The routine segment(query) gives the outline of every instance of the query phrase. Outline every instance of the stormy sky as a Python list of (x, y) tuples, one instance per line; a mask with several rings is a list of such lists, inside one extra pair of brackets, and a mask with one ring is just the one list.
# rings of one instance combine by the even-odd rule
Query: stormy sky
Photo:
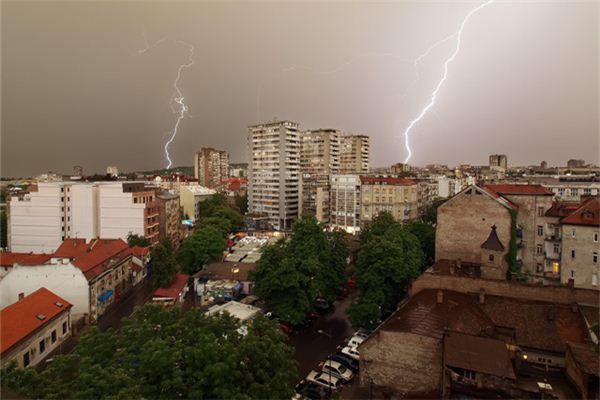
[[(174, 165), (192, 165), (192, 153), (205, 145), (229, 150), (232, 162), (246, 162), (247, 125), (278, 118), (298, 121), (303, 129), (331, 127), (372, 136), (372, 165), (382, 166), (401, 161), (406, 157), (402, 132), (429, 101), (432, 92), (442, 75), (444, 62), (456, 47), (455, 37), (432, 50), (418, 65), (418, 75), (412, 62), (433, 44), (457, 31), (464, 16), (481, 1), (445, 1), (257, 3), (159, 2), (2, 2), (1, 172), (3, 176), (30, 176), (51, 170), (69, 174), (73, 165), (83, 165), (85, 173), (104, 172), (107, 165), (117, 165), (121, 171), (147, 170), (166, 166), (163, 147), (177, 118), (169, 104), (178, 67), (187, 61), (188, 48), (175, 40), (193, 44), (195, 65), (182, 71), (181, 88), (190, 110), (170, 148)], [(463, 35), (461, 51), (450, 66), (447, 79), (434, 106), (411, 133), (412, 164), (443, 163), (486, 163), (490, 153), (507, 153), (510, 165), (537, 164), (543, 159), (552, 165), (564, 165), (569, 158), (581, 158), (597, 164), (599, 151), (598, 126), (598, 3), (594, 1), (496, 1), (470, 18)], [(164, 38), (168, 39), (140, 55), (138, 51)]]

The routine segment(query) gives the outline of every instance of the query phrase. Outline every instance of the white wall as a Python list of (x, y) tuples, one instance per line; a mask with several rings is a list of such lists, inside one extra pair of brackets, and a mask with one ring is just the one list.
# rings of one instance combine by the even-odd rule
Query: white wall
[(99, 237), (115, 239), (120, 238), (126, 240), (129, 233), (136, 234), (144, 236), (144, 213), (145, 205), (141, 203), (134, 204), (132, 193), (123, 193), (122, 183), (115, 183), (113, 184), (103, 184), (99, 185)]
[(83, 238), (90, 240), (97, 237), (97, 205), (98, 189), (97, 185), (91, 184), (81, 184), (70, 186), (70, 196), (71, 200), (70, 205), (71, 208), (70, 215), (71, 220), (66, 222), (71, 226), (67, 233), (69, 237)]
[(65, 264), (30, 266), (14, 266), (0, 282), (0, 307), (3, 308), (17, 301), (19, 293), (23, 293), (27, 296), (39, 288), (44, 287), (73, 304), (71, 313), (73, 322), (77, 320), (85, 313), (88, 313), (89, 305), (89, 294), (88, 283), (81, 270), (69, 263)]

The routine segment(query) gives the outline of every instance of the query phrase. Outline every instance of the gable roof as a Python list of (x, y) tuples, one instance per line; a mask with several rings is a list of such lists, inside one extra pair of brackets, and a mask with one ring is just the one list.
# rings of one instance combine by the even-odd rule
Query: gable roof
[(577, 209), (567, 216), (560, 220), (561, 224), (596, 226), (600, 226), (600, 215), (599, 198), (589, 198)]
[[(3, 353), (18, 343), (33, 332), (42, 326), (48, 323), (57, 315), (70, 309), (73, 305), (68, 302), (47, 289), (42, 287), (21, 300), (8, 306), (0, 311), (0, 352)], [(43, 319), (38, 318), (37, 315), (44, 315)], [(62, 307), (58, 305), (62, 303)]]
[[(83, 255), (89, 250), (89, 246), (86, 242), (86, 239), (80, 238), (70, 238), (64, 240), (62, 244), (57, 248), (53, 255), (54, 257), (61, 258), (69, 258), (73, 259)], [(89, 242), (92, 243), (93, 241)]]
[(574, 361), (578, 367), (586, 373), (591, 375), (600, 376), (600, 361), (597, 353), (594, 349), (594, 346), (587, 344), (567, 343), (567, 349), (571, 354)]
[(496, 193), (500, 195), (523, 195), (546, 196), (554, 196), (554, 192), (549, 189), (542, 186), (538, 184), (486, 184), (485, 188)]
[(495, 201), (499, 204), (509, 209), (518, 210), (518, 205), (505, 198), (501, 196), (497, 193), (493, 191), (486, 189), (486, 187), (480, 187), (476, 185), (471, 185), (456, 194), (443, 204), (439, 207), (443, 207), (451, 202), (456, 198), (460, 196), (466, 195), (470, 194), (470, 191), (474, 190), (479, 193)]
[(167, 287), (159, 288), (154, 291), (153, 296), (154, 297), (177, 298), (184, 289), (190, 276), (185, 274), (176, 274), (171, 284)]
[(580, 207), (581, 207), (581, 202), (556, 201), (555, 201), (549, 209), (545, 213), (545, 217), (555, 217), (560, 218), (565, 217), (569, 215)]
[(76, 258), (73, 264), (82, 271), (87, 279), (90, 280), (102, 273), (108, 265), (105, 265), (111, 260), (120, 260), (130, 255), (131, 251), (128, 246), (127, 243), (120, 239), (98, 239), (90, 243), (90, 250), (84, 255)]
[(496, 230), (496, 226), (494, 224), (491, 229), (490, 233), (488, 237), (484, 243), (482, 243), (481, 248), (482, 248), (495, 251), (504, 251), (505, 248), (498, 237)]
[(136, 256), (139, 257), (144, 257), (149, 255), (150, 253), (150, 246), (144, 247), (139, 246), (135, 246), (131, 248), (131, 253)]
[(5, 252), (0, 252), (0, 266), (7, 267), (11, 267), (15, 264), (26, 265), (39, 265), (44, 264), (49, 261), (52, 256), (49, 254), (20, 253)]

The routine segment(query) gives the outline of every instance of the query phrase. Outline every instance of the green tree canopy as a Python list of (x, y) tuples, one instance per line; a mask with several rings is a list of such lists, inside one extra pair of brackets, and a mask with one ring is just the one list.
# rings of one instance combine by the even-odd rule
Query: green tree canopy
[[(224, 234), (223, 228), (221, 224), (205, 224), (196, 228), (193, 234), (184, 240), (179, 250), (177, 257), (183, 272), (189, 274), (193, 274), (201, 270), (204, 265), (220, 259), (227, 244)], [(225, 220), (219, 219), (217, 220), (222, 222)]]
[(153, 286), (156, 288), (161, 287), (165, 287), (171, 284), (174, 276), (178, 272), (178, 267), (173, 249), (172, 243), (169, 238), (165, 238), (157, 245), (153, 248), (150, 255), (152, 266), (152, 272)]
[(146, 238), (143, 236), (136, 234), (134, 234), (130, 233), (127, 237), (127, 242), (130, 248), (131, 247), (138, 246), (142, 247), (146, 247), (151, 245), (150, 241)]
[(420, 243), (421, 247), (426, 259), (425, 265), (431, 265), (435, 260), (435, 244), (436, 232), (435, 227), (429, 224), (416, 221), (414, 221), (407, 224), (406, 226), (409, 231), (418, 238)]
[(17, 393), (32, 398), (56, 399), (73, 398), (79, 399), (122, 398), (172, 399), (177, 398), (216, 399), (290, 398), (293, 393), (289, 383), (298, 375), (292, 348), (285, 343), (284, 336), (273, 321), (259, 317), (249, 326), (246, 335), (241, 334), (239, 321), (227, 315), (208, 317), (196, 308), (183, 313), (176, 309), (168, 310), (156, 305), (147, 305), (136, 313), (134, 319), (126, 322), (120, 331), (101, 332), (95, 328), (84, 335), (72, 354), (64, 356), (56, 356), (51, 364), (41, 372), (31, 369), (15, 369), (14, 364), (2, 371), (3, 384)]

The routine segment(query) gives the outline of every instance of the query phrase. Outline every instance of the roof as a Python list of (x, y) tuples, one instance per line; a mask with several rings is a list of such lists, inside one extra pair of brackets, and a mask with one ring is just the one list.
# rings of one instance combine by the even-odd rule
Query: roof
[(195, 195), (212, 195), (217, 193), (215, 190), (205, 187), (198, 185), (187, 185), (181, 187), (186, 189), (190, 192)]
[(567, 216), (561, 219), (561, 224), (596, 226), (600, 226), (600, 221), (599, 198), (589, 198), (577, 209)]
[[(226, 280), (249, 281), (249, 272), (255, 270), (257, 264), (253, 263), (243, 263), (221, 262), (213, 263), (207, 266), (196, 275), (201, 278), (212, 280)], [(232, 270), (239, 270), (233, 274)]]
[(366, 185), (389, 185), (410, 186), (418, 184), (415, 180), (411, 179), (398, 178), (388, 177), (380, 177), (360, 176), (361, 184)]
[[(61, 245), (57, 248), (52, 257), (69, 258), (76, 258), (85, 254), (88, 252), (89, 246), (86, 242), (86, 239), (80, 238), (76, 238), (72, 239), (65, 239)], [(90, 245), (91, 243), (94, 241), (90, 241)]]
[(592, 345), (585, 344), (571, 343), (567, 343), (568, 350), (571, 354), (574, 361), (578, 368), (582, 370), (587, 374), (598, 376), (600, 376), (600, 361), (597, 353)]
[(552, 204), (551, 208), (546, 211), (545, 214), (546, 217), (554, 217), (561, 218), (569, 215), (576, 210), (581, 206), (581, 202), (575, 202), (557, 201)]
[(181, 293), (184, 289), (190, 276), (185, 274), (176, 274), (173, 279), (172, 283), (167, 287), (157, 288), (153, 294), (153, 297), (178, 298)]
[(0, 265), (5, 267), (10, 266), (11, 268), (14, 264), (27, 265), (37, 265), (44, 264), (49, 261), (52, 256), (53, 255), (47, 254), (21, 253), (4, 252), (0, 252)]
[(98, 239), (91, 241), (89, 246), (90, 250), (85, 254), (75, 258), (73, 264), (82, 271), (87, 279), (90, 280), (104, 272), (111, 260), (122, 259), (130, 255), (131, 251), (128, 246), (127, 243), (120, 239)]
[(496, 230), (496, 226), (494, 224), (492, 227), (489, 235), (485, 242), (481, 244), (481, 248), (496, 251), (502, 252), (505, 248), (498, 237)]
[(234, 301), (230, 301), (226, 303), (221, 305), (216, 305), (212, 307), (207, 311), (207, 315), (221, 314), (222, 312), (226, 312), (243, 322), (253, 319), (257, 315), (261, 313), (261, 309), (255, 306), (249, 305)]
[(219, 185), (229, 190), (236, 191), (240, 190), (242, 188), (247, 186), (248, 184), (248, 179), (246, 178), (229, 178), (222, 181), (221, 181)]
[(150, 246), (145, 247), (137, 246), (133, 246), (131, 249), (131, 253), (136, 256), (139, 257), (144, 257), (149, 255), (150, 253)]
[[(36, 330), (50, 321), (56, 316), (70, 309), (73, 305), (47, 289), (42, 287), (19, 301), (8, 306), (0, 311), (0, 352), (3, 353), (22, 340)], [(43, 319), (38, 318), (37, 315), (44, 315)]]
[(461, 368), (468, 370), (511, 379), (516, 379), (506, 345), (503, 341), (490, 338), (464, 334), (457, 332), (446, 332), (444, 339), (444, 360), (446, 365)]
[(469, 295), (447, 290), (440, 291), (444, 295), (441, 303), (437, 303), (438, 290), (428, 289), (419, 292), (377, 329), (385, 331), (392, 331), (409, 332), (419, 335), (442, 339), (446, 329), (476, 335), (493, 330), (493, 323), (477, 305)]
[(554, 192), (547, 188), (541, 185), (537, 184), (487, 184), (485, 188), (500, 195), (523, 195), (546, 196), (554, 196)]

